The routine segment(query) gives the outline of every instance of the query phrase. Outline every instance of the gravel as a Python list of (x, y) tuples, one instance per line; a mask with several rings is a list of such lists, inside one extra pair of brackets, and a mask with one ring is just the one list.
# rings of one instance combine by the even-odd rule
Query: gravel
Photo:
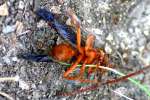
[[(69, 7), (73, 9), (81, 21), (82, 29), (92, 33), (96, 36), (95, 47), (99, 48), (103, 48), (110, 57), (111, 62), (115, 64), (115, 69), (119, 70), (125, 73), (133, 72), (150, 64), (150, 1), (148, 0), (0, 0), (0, 12), (3, 11), (6, 13), (0, 13), (0, 77), (10, 77), (19, 76), (19, 81), (7, 82), (0, 82), (0, 91), (4, 92), (8, 94), (16, 100), (126, 100), (121, 96), (120, 96), (113, 92), (113, 91), (121, 89), (123, 94), (135, 100), (148, 100), (149, 98), (145, 93), (132, 83), (128, 81), (124, 81), (114, 84), (101, 86), (94, 91), (86, 91), (73, 96), (56, 96), (57, 91), (58, 92), (70, 91), (92, 85), (90, 84), (82, 84), (78, 82), (74, 81), (70, 81), (66, 80), (62, 77), (66, 67), (59, 64), (53, 62), (47, 63), (41, 63), (24, 60), (17, 57), (18, 54), (28, 52), (33, 52), (37, 54), (43, 54), (48, 53), (50, 48), (57, 43), (63, 42), (59, 35), (52, 29), (48, 26), (46, 22), (38, 19), (34, 12), (40, 7), (45, 8), (53, 12), (61, 15), (65, 14), (65, 10)], [(133, 78), (139, 80), (145, 84), (150, 88), (150, 73), (146, 72), (146, 73), (138, 75)], [(118, 77), (114, 74), (109, 72), (102, 76), (103, 80), (109, 79), (113, 77)], [(0, 100), (6, 100), (6, 97), (0, 95)], [(59, 19), (63, 22), (65, 20)]]

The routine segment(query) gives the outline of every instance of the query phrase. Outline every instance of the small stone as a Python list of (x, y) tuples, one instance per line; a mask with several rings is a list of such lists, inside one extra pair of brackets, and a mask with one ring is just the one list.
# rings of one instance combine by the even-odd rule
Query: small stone
[(133, 56), (138, 56), (139, 54), (139, 52), (137, 51), (132, 51), (131, 54)]
[(12, 57), (12, 61), (17, 62), (18, 60), (18, 58), (16, 57)]
[(120, 46), (122, 49), (123, 50), (127, 49), (126, 48), (125, 44), (122, 42), (121, 41)]
[(150, 52), (150, 42), (148, 42), (146, 46), (146, 47)]
[(65, 3), (64, 2), (64, 0), (56, 0), (61, 4)]
[(148, 36), (150, 33), (150, 31), (147, 29), (146, 28), (143, 32), (145, 36)]
[(52, 12), (59, 14), (61, 14), (60, 7), (61, 6), (52, 6), (51, 9)]
[(145, 45), (141, 46), (138, 48), (138, 49), (141, 54), (145, 48)]
[(10, 17), (6, 17), (5, 24), (9, 24), (12, 20), (12, 18)]
[(8, 0), (12, 3), (16, 0)]
[(45, 84), (41, 84), (37, 86), (39, 87), (38, 88), (43, 91), (47, 91), (47, 85)]
[(143, 80), (144, 76), (144, 74), (140, 74), (135, 76), (134, 75), (134, 79), (139, 80)]
[(42, 28), (43, 26), (47, 26), (45, 22), (46, 21), (40, 20), (37, 24), (38, 29), (39, 28)]
[(6, 25), (8, 26), (4, 26), (2, 32), (6, 34), (12, 32), (14, 32), (16, 28), (16, 25)]
[(111, 54), (112, 52), (111, 46), (107, 43), (106, 42), (105, 49), (106, 53)]
[(128, 90), (124, 87), (120, 87), (116, 89), (115, 90), (115, 91), (121, 93), (122, 94), (126, 94), (126, 93)]
[(143, 62), (145, 66), (149, 65), (150, 63), (150, 52), (147, 50), (145, 50), (142, 55), (143, 56), (140, 56), (141, 61)]
[(24, 9), (24, 2), (23, 1), (19, 1), (19, 4), (18, 9), (22, 9), (20, 10)]
[(94, 34), (101, 35), (103, 34), (103, 31), (97, 28), (93, 28), (91, 29), (87, 29), (92, 31), (91, 32)]
[(24, 90), (29, 90), (29, 86), (25, 81), (21, 80), (19, 82), (19, 87)]
[(139, 35), (141, 33), (141, 29), (137, 27), (135, 27), (135, 33)]
[(36, 89), (36, 85), (34, 84), (32, 84), (31, 87), (32, 89)]
[(123, 58), (127, 58), (128, 56), (127, 52), (126, 54), (125, 52), (123, 55)]
[(144, 46), (146, 43), (146, 39), (143, 37), (141, 37), (138, 41), (138, 45), (140, 46)]
[(128, 30), (131, 34), (132, 32), (133, 34), (134, 30), (133, 28), (129, 28)]
[(38, 91), (34, 91), (33, 94), (33, 98), (34, 100), (38, 100), (41, 96), (41, 93)]
[(10, 59), (6, 56), (4, 57), (3, 58), (4, 62), (8, 64), (12, 64), (11, 63)]
[(105, 3), (107, 2), (99, 1), (98, 4), (98, 10), (99, 8), (102, 12), (106, 12), (106, 11), (110, 10), (109, 4)]
[(8, 16), (8, 8), (6, 3), (4, 3), (4, 4), (0, 6), (0, 16)]
[(71, 19), (69, 18), (66, 20), (66, 24), (70, 26), (72, 26)]
[(20, 79), (19, 75), (16, 75), (15, 77), (15, 81), (19, 81)]
[(87, 19), (88, 24), (89, 23), (92, 23), (92, 19)]
[(16, 23), (16, 31), (17, 35), (20, 35), (22, 33), (23, 27), (23, 23), (18, 21)]
[(131, 24), (134, 26), (137, 26), (138, 24), (137, 20), (133, 20)]
[(106, 38), (106, 40), (111, 41), (113, 40), (113, 37), (110, 33)]

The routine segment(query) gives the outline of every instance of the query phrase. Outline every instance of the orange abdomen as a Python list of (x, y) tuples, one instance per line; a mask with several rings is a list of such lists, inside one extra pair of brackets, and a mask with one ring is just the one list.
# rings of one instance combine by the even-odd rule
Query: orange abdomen
[(66, 61), (72, 58), (75, 54), (75, 52), (72, 47), (68, 44), (63, 43), (58, 45), (57, 45), (54, 47), (52, 49), (50, 53), (51, 56), (55, 59), (61, 61)]

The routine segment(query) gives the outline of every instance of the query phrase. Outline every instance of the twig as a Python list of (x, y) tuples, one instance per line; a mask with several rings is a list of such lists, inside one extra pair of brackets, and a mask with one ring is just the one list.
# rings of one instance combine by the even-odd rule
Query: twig
[(58, 96), (72, 96), (83, 92), (88, 91), (96, 90), (99, 86), (100, 85), (97, 84), (87, 87), (81, 89), (81, 88), (71, 92), (59, 92), (55, 95)]
[[(62, 93), (58, 93), (57, 95), (66, 96), (70, 96), (81, 93), (82, 92), (95, 90), (101, 85), (103, 85), (115, 83), (128, 79), (128, 78), (141, 73), (144, 73), (144, 70), (148, 69), (149, 67), (150, 69), (150, 66), (146, 66), (148, 67), (144, 67), (144, 68), (140, 70), (129, 74), (125, 76), (120, 77), (120, 78), (108, 80), (105, 82), (98, 84), (88, 87), (80, 89), (74, 90), (76, 91)], [(110, 71), (112, 71), (116, 73), (118, 72), (114, 69), (106, 67), (100, 66), (98, 67), (105, 69), (106, 69)]]
[(144, 73), (145, 70), (149, 68), (150, 68), (150, 66), (146, 66), (148, 67), (145, 67), (142, 69), (135, 72), (129, 74), (116, 79), (109, 80), (103, 84), (106, 84), (117, 83), (117, 82), (125, 80), (130, 77), (134, 76), (141, 73)]
[[(123, 76), (117, 79), (111, 80), (109, 80), (103, 83), (103, 86), (105, 84), (118, 82), (123, 80), (128, 79), (128, 80), (136, 85), (142, 90), (149, 96), (150, 96), (150, 90), (148, 90), (146, 85), (139, 84), (141, 83), (131, 78), (128, 77), (130, 77), (141, 73), (145, 70), (149, 68), (150, 68), (150, 65), (147, 66), (140, 70), (130, 74), (126, 75), (114, 69), (108, 67), (100, 66), (98, 67), (100, 68), (108, 70), (114, 72), (114, 73), (120, 75), (121, 76)], [(66, 95), (64, 96), (69, 95), (67, 96), (71, 95), (74, 95), (78, 93), (80, 93), (86, 91), (93, 90), (97, 89), (99, 85), (93, 87), (92, 86), (84, 89), (82, 90), (79, 89), (77, 90), (73, 93), (74, 92), (70, 93), (58, 93), (63, 95), (61, 96)], [(96, 65), (85, 65), (88, 67), (96, 67)], [(62, 62), (58, 62), (61, 64), (66, 65), (71, 65), (63, 62)], [(81, 66), (83, 65), (79, 65), (77, 66)]]

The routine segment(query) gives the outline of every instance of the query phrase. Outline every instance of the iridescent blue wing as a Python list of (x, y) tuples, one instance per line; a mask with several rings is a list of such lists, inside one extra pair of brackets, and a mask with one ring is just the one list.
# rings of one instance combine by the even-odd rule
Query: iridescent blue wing
[(72, 28), (66, 25), (62, 25), (60, 24), (56, 21), (54, 23), (54, 27), (57, 31), (63, 38), (69, 42), (72, 42), (70, 43), (75, 45), (76, 43), (76, 33), (72, 30), (74, 29), (70, 29)]
[(47, 55), (40, 55), (28, 53), (23, 53), (25, 54), (19, 54), (18, 57), (21, 58), (31, 61), (40, 62), (53, 62), (53, 59), (51, 58)]
[(46, 21), (52, 21), (50, 22), (54, 21), (54, 17), (53, 13), (52, 13), (45, 9), (39, 9), (36, 11), (36, 15)]
[(45, 9), (38, 9), (36, 12), (37, 16), (38, 16), (44, 20), (49, 22), (50, 25), (56, 30), (58, 34), (66, 40), (72, 45), (75, 45), (76, 43), (76, 36), (74, 31), (68, 26), (64, 24), (65, 25), (60, 24), (55, 18), (54, 15), (56, 15), (50, 12)]

